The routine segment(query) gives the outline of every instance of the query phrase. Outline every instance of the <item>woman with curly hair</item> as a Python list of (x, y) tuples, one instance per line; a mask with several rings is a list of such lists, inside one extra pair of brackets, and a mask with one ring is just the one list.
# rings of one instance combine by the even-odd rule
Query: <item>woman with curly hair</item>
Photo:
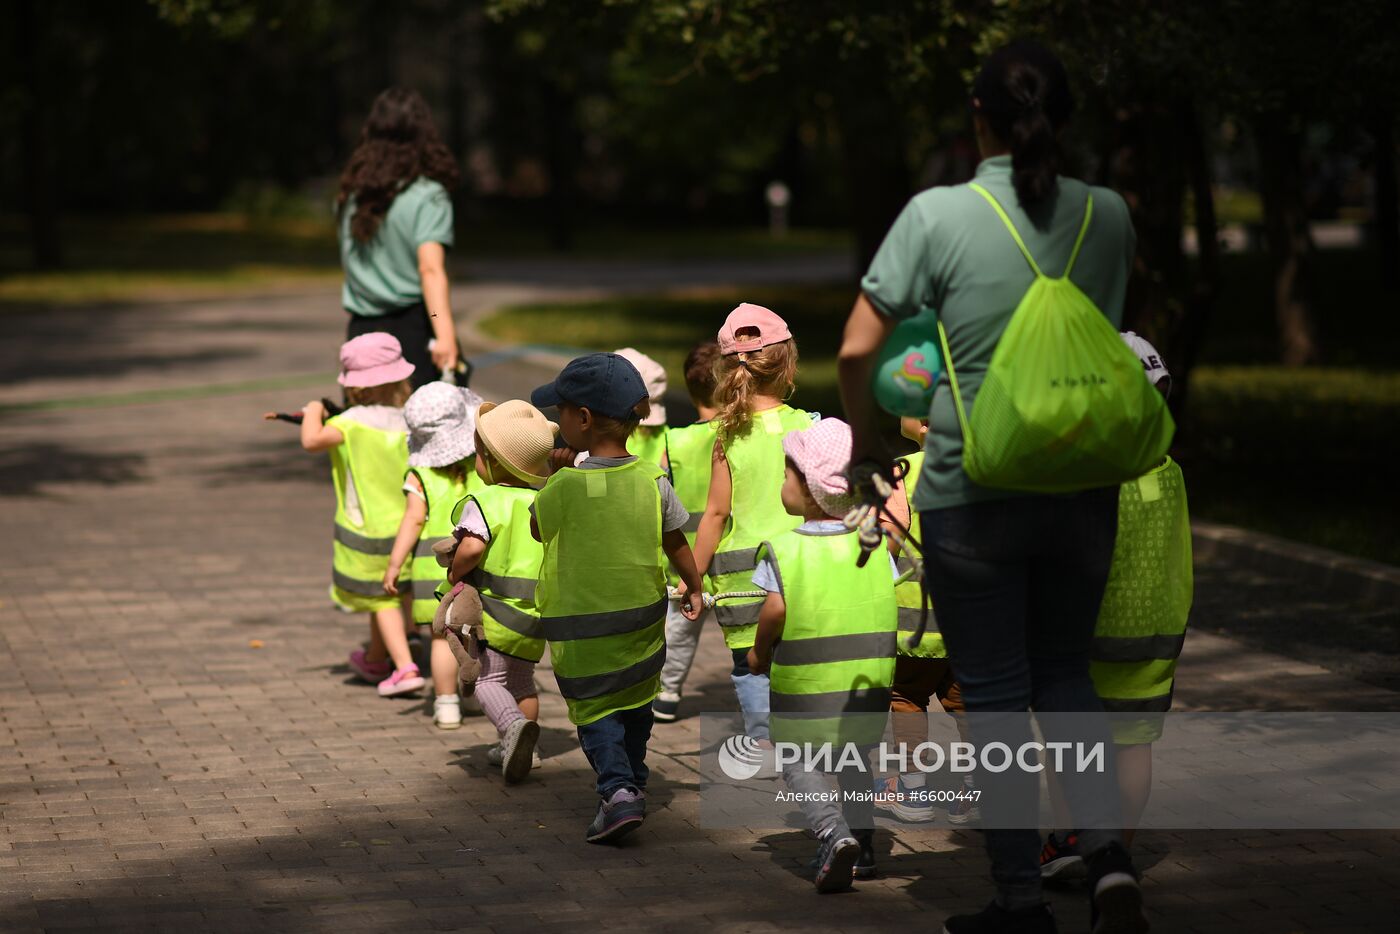
[(340, 252), (345, 275), (341, 301), (349, 314), (347, 340), (369, 332), (387, 332), (398, 338), (405, 358), (415, 366), (412, 382), (415, 388), (435, 379), (440, 371), (456, 366), (457, 340), (450, 307), (445, 252), (454, 242), (452, 191), (460, 177), (455, 158), (441, 140), (426, 103), (416, 91), (392, 87), (376, 97), (353, 153), (341, 177), (337, 203)]

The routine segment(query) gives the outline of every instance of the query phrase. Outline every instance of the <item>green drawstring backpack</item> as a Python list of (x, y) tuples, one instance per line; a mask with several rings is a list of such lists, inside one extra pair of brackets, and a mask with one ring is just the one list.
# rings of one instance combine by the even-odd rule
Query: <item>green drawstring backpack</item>
[(1017, 244), (1036, 277), (1015, 310), (996, 347), (968, 419), (963, 403), (944, 325), (937, 326), (963, 438), (963, 467), (973, 482), (986, 487), (1045, 493), (1061, 493), (1120, 484), (1138, 477), (1162, 462), (1176, 428), (1159, 392), (1144, 377), (1141, 363), (1093, 301), (1069, 279), (1092, 217), (1092, 195), (1087, 199), (1084, 219), (1063, 276), (1053, 279), (1042, 272), (1002, 207), (985, 188), (975, 183), (970, 186), (991, 204)]

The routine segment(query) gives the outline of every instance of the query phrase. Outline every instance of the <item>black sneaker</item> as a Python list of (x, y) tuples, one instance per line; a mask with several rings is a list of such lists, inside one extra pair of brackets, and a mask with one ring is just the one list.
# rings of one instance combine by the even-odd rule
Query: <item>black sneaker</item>
[(1092, 888), (1091, 915), (1091, 934), (1144, 934), (1151, 928), (1142, 908), (1142, 895), (1137, 872), (1127, 851), (1118, 843), (1114, 842), (1088, 856), (1085, 861)]
[(873, 845), (873, 829), (854, 830), (852, 835), (859, 845), (859, 855), (853, 867), (853, 877), (858, 880), (866, 880), (875, 878), (877, 874), (876, 860)]
[(977, 914), (951, 917), (943, 924), (943, 934), (1057, 934), (1057, 929), (1049, 904), (1043, 904), (1035, 908), (1008, 911), (994, 902)]
[(652, 707), (654, 721), (666, 723), (673, 722), (678, 719), (678, 711), (681, 695), (663, 691), (653, 700)]
[(815, 862), (816, 869), (814, 884), (819, 893), (826, 894), (851, 889), (854, 866), (860, 855), (861, 847), (845, 827), (838, 827), (826, 836), (821, 843)]
[(1052, 831), (1043, 847), (1040, 856), (1040, 870), (1043, 881), (1064, 882), (1085, 878), (1086, 873), (1085, 865), (1078, 847), (1079, 837), (1077, 831), (1069, 831), (1063, 838), (1059, 838)]
[(597, 814), (585, 833), (587, 842), (597, 844), (615, 843), (641, 825), (645, 818), (646, 809), (644, 796), (639, 792), (629, 788), (622, 788), (613, 793), (607, 801), (600, 802)]

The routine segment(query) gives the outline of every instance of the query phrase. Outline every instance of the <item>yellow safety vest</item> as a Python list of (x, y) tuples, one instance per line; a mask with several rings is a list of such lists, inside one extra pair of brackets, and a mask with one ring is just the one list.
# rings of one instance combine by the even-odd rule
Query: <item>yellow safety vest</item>
[(544, 545), (537, 604), (560, 692), (566, 701), (571, 723), (586, 725), (613, 713), (649, 704), (659, 691), (659, 674), (665, 657), (664, 622), (667, 598), (659, 554), (662, 516), (661, 499), (656, 482), (663, 472), (639, 459), (622, 466), (593, 469), (565, 468), (552, 475), (536, 499), (536, 522)]
[(787, 611), (782, 636), (775, 649), (769, 676), (773, 739), (791, 742), (878, 742), (884, 730), (894, 672), (897, 635), (897, 611), (893, 581), (888, 560), (869, 560), (863, 568), (856, 565), (861, 550), (857, 535), (850, 531), (832, 534), (796, 530), (762, 546), (776, 564)]
[[(383, 578), (406, 504), (401, 488), (408, 456), (405, 432), (378, 430), (342, 415), (326, 420), (326, 424), (340, 431), (345, 441), (329, 450), (337, 504), (334, 523), (333, 574), (330, 597), (339, 607), (351, 612), (370, 612), (397, 607), (401, 598), (384, 593)], [(347, 510), (347, 486), (353, 483), (360, 516), (354, 518)], [(406, 586), (410, 578), (406, 573), (401, 576), (400, 586)]]
[(468, 496), (453, 513), (459, 519), (462, 505), (469, 501), (475, 502), (483, 515), (491, 537), (481, 562), (466, 578), (478, 590), (483, 608), (483, 626), (486, 640), (493, 650), (534, 663), (541, 659), (544, 649), (544, 633), (535, 601), (543, 556), (543, 546), (532, 537), (530, 508), (537, 498), (537, 490), (498, 484), (484, 487)]
[(636, 456), (642, 461), (655, 466), (661, 466), (666, 455), (669, 429), (663, 426), (638, 426), (628, 438), (626, 446), (629, 454)]
[[(781, 441), (787, 433), (808, 428), (813, 420), (809, 413), (784, 405), (754, 414), (750, 429), (741, 436), (724, 440), (724, 451), (731, 476), (731, 514), (708, 571), (716, 593), (751, 590), (758, 546), (800, 526), (801, 518), (787, 514), (779, 496), (785, 475), (785, 456)], [(724, 601), (715, 606), (715, 615), (730, 650), (753, 647), (762, 598)]]
[(475, 472), (475, 457), (471, 456), (464, 463), (465, 475), (447, 469), (423, 467), (411, 468), (409, 472), (417, 477), (424, 493), (427, 505), (427, 515), (411, 560), (413, 622), (420, 624), (431, 624), (439, 602), (437, 587), (445, 580), (446, 570), (437, 561), (431, 547), (437, 541), (451, 536), (454, 524), (452, 506), (457, 503), (470, 491), (482, 485)]

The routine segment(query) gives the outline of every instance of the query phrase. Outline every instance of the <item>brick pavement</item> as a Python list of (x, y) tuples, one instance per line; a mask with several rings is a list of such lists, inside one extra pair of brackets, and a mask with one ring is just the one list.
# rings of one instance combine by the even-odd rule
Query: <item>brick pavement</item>
[[(331, 498), (323, 459), (302, 454), (288, 425), (260, 423), (258, 414), (330, 389), (308, 388), (231, 394), (208, 400), (0, 413), (0, 635), (10, 660), (0, 671), (0, 930), (382, 930), (402, 925), (445, 930), (570, 930), (593, 924), (617, 930), (934, 930), (947, 912), (978, 906), (991, 895), (977, 834), (930, 829), (878, 833), (883, 877), (852, 894), (818, 899), (801, 873), (813, 845), (800, 831), (709, 830), (696, 825), (696, 720), (656, 728), (652, 817), (628, 847), (589, 848), (580, 836), (593, 808), (590, 775), (546, 672), (542, 676), (545, 767), (522, 786), (505, 788), (483, 758), (494, 731), (479, 718), (455, 732), (436, 732), (422, 701), (382, 699), (350, 678), (342, 660), (365, 626), (332, 610), (324, 597)], [(329, 371), (341, 323), (331, 295), (263, 302), (0, 319), (0, 405), (101, 392), (122, 392)], [(1400, 841), (1395, 833), (1148, 833), (1138, 843), (1155, 930), (1169, 932), (1389, 931), (1400, 900)], [(1217, 616), (1266, 612), (1270, 581), (1214, 567), (1202, 580), (1210, 616), (1188, 643), (1179, 690), (1183, 706), (1394, 709), (1398, 695), (1210, 633)], [(684, 711), (731, 709), (722, 641), (708, 630)], [(483, 372), (478, 385), (491, 396), (518, 393), (538, 376), (518, 360)], [(1063, 932), (1088, 927), (1082, 893), (1054, 896)], [(78, 325), (88, 330), (67, 345), (80, 358), (63, 366), (49, 341)], [(1248, 607), (1230, 603), (1244, 585), (1253, 586)], [(1363, 612), (1350, 606), (1319, 606), (1318, 614)]]

